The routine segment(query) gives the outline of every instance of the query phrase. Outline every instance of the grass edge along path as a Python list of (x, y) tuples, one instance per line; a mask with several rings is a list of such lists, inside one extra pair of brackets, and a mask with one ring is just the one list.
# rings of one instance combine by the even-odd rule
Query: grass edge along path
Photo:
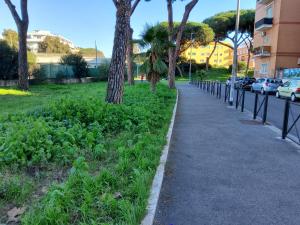
[[(32, 204), (22, 218), (22, 224), (33, 224), (37, 225), (54, 224), (128, 224), (132, 225), (140, 223), (145, 213), (151, 185), (160, 157), (162, 149), (166, 142), (166, 136), (176, 97), (176, 90), (170, 90), (164, 85), (159, 85), (157, 94), (150, 94), (148, 85), (138, 85), (126, 89), (124, 105), (120, 106), (103, 104), (98, 107), (105, 107), (106, 117), (94, 117), (98, 121), (93, 121), (96, 107), (89, 103), (99, 104), (94, 98), (83, 99), (89, 102), (81, 107), (82, 102), (72, 109), (72, 104), (79, 100), (69, 102), (64, 100), (58, 103), (60, 107), (54, 108), (54, 112), (35, 112), (28, 117), (32, 119), (49, 121), (54, 119), (61, 126), (62, 121), (70, 126), (76, 125), (83, 129), (89, 129), (91, 122), (97, 122), (100, 128), (107, 131), (104, 135), (105, 142), (101, 144), (92, 143), (89, 149), (82, 150), (82, 145), (78, 146), (79, 152), (75, 154), (76, 158), (73, 162), (65, 182), (51, 185), (46, 195), (40, 200)], [(17, 118), (13, 116), (8, 118), (5, 123), (14, 123), (24, 117)], [(20, 165), (20, 168), (31, 166), (32, 163), (40, 163), (32, 161), (28, 164), (26, 157), (24, 165)], [(91, 169), (94, 159), (98, 159), (101, 163)], [(0, 137), (6, 135), (5, 125), (0, 132)], [(120, 121), (119, 114), (124, 113)], [(76, 145), (78, 137), (74, 136)], [(40, 161), (45, 164), (47, 161)], [(48, 159), (53, 160), (53, 156)]]

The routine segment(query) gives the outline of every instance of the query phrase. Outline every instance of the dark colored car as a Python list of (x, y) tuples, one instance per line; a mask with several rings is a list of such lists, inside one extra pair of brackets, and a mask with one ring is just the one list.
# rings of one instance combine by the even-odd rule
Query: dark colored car
[(256, 82), (256, 79), (254, 78), (249, 77), (245, 77), (245, 78), (239, 81), (239, 88), (247, 90), (251, 90), (252, 84)]

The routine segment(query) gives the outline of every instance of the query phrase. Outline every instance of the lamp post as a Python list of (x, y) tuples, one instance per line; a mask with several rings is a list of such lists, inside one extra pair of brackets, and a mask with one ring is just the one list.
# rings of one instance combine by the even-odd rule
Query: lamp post
[(236, 80), (238, 67), (238, 59), (237, 55), (238, 41), (239, 25), (240, 19), (240, 0), (237, 0), (237, 4), (236, 21), (235, 31), (234, 46), (234, 56), (232, 70), (231, 87), (230, 92), (230, 96), (229, 103), (232, 107), (233, 104), (234, 90), (234, 85)]
[(189, 75), (189, 82), (191, 85), (192, 77), (191, 71), (192, 69), (192, 53), (194, 42), (193, 37), (194, 33), (191, 33), (190, 43), (191, 42), (192, 43), (190, 51), (190, 60)]

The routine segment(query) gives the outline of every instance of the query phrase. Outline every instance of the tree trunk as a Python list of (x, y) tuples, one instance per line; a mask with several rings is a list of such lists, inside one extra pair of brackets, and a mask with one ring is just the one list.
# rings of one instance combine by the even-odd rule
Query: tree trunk
[(121, 0), (116, 2), (116, 6), (117, 10), (116, 15), (116, 21), (114, 43), (112, 57), (109, 69), (108, 81), (106, 101), (109, 103), (119, 104), (122, 103), (123, 98), (124, 84), (124, 78), (126, 58), (126, 53), (128, 37), (128, 32), (130, 25), (131, 0)]
[(19, 84), (19, 88), (23, 90), (28, 90), (29, 86), (28, 73), (28, 69), (27, 50), (27, 34), (29, 23), (28, 8), (28, 4), (27, 0), (21, 0), (21, 16), (23, 17), (20, 17), (16, 10), (16, 6), (12, 4), (11, 0), (4, 0), (8, 7), (14, 19), (18, 29), (19, 42), (18, 61), (18, 68)]
[(209, 56), (208, 58), (207, 56), (206, 63), (206, 71), (210, 70), (209, 69), (209, 62), (216, 49), (217, 45), (218, 42), (216, 40), (214, 44), (214, 49), (213, 50)]
[[(192, 10), (198, 2), (200, 0), (191, 0), (185, 7), (185, 9), (183, 17), (180, 25), (177, 32), (175, 44), (176, 44), (175, 49), (170, 47), (169, 52), (169, 88), (175, 88), (175, 74), (177, 58), (178, 58), (180, 51), (182, 36), (187, 22), (190, 14)], [(172, 0), (168, 0), (168, 10), (169, 30), (169, 41), (171, 40), (173, 43), (173, 29), (174, 31), (173, 15)]]
[(131, 28), (129, 28), (129, 33), (127, 45), (127, 68), (128, 84), (130, 85), (134, 85), (133, 66), (132, 58), (133, 54), (133, 43), (132, 45), (133, 29)]
[[(176, 61), (174, 64), (174, 48), (172, 47), (170, 47), (168, 51), (169, 62), (168, 79), (169, 88), (175, 88), (175, 67)], [(173, 35), (174, 30), (173, 13), (173, 8), (172, 4), (173, 0), (169, 0), (167, 1), (168, 15), (168, 32), (169, 34), (168, 39), (170, 43), (173, 43), (173, 39), (174, 33)]]
[(251, 53), (249, 49), (248, 50), (248, 55), (247, 64), (246, 71), (246, 75), (248, 75), (249, 68), (250, 64)]
[(28, 90), (29, 86), (29, 82), (28, 77), (29, 79), (28, 70), (27, 50), (27, 31), (26, 27), (21, 27), (19, 31), (19, 43), (18, 62), (18, 66), (19, 84), (19, 88), (23, 90)]
[(150, 82), (150, 88), (152, 93), (155, 93), (156, 91), (156, 82), (154, 78), (152, 78)]
[(183, 73), (181, 68), (179, 67), (181, 66), (176, 65), (176, 69), (177, 68), (179, 72), (181, 77), (183, 77)]

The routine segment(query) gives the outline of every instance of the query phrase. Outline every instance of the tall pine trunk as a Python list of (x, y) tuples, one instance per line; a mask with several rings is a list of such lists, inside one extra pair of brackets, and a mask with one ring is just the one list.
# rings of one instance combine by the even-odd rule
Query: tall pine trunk
[[(173, 47), (170, 47), (168, 51), (169, 64), (168, 75), (168, 80), (169, 88), (175, 88), (175, 70), (176, 60), (174, 63), (174, 56), (175, 52)], [(174, 33), (174, 29), (173, 14), (173, 10), (172, 3), (173, 5), (173, 0), (169, 0), (167, 1), (168, 15), (168, 30), (169, 34), (168, 39), (171, 44), (174, 40), (173, 41)]]
[(29, 82), (28, 77), (29, 79), (28, 68), (27, 49), (27, 31), (26, 27), (22, 27), (20, 28), (19, 29), (19, 43), (18, 62), (18, 66), (19, 84), (19, 88), (23, 90), (28, 90), (29, 86)]
[(122, 103), (123, 98), (124, 84), (124, 79), (126, 58), (126, 54), (128, 38), (128, 32), (130, 25), (131, 0), (121, 0), (116, 3), (117, 12), (116, 13), (116, 21), (114, 43), (112, 57), (109, 69), (109, 73), (108, 80), (106, 101), (109, 103), (119, 104)]
[(219, 42), (215, 41), (213, 50), (209, 56), (208, 58), (207, 56), (206, 63), (206, 71), (210, 70), (209, 69), (209, 62), (214, 53), (216, 49), (217, 45), (217, 43)]
[(21, 16), (17, 13), (15, 5), (10, 1), (12, 0), (4, 0), (8, 7), (14, 19), (18, 29), (19, 42), (18, 61), (18, 68), (19, 84), (19, 88), (23, 90), (28, 90), (29, 87), (28, 72), (27, 47), (27, 33), (29, 24), (28, 7), (28, 1), (26, 0), (20, 0)]
[(133, 30), (130, 26), (129, 31), (129, 33), (127, 45), (127, 68), (128, 84), (130, 85), (134, 85), (133, 66), (133, 62), (132, 60), (133, 52), (133, 46), (132, 42), (133, 38)]
[(170, 48), (169, 51), (169, 69), (168, 73), (169, 81), (169, 88), (175, 88), (175, 78), (176, 64), (180, 51), (181, 46), (180, 46), (184, 30), (190, 14), (192, 10), (198, 2), (200, 0), (191, 0), (185, 7), (185, 9), (183, 17), (181, 22), (178, 28), (176, 35), (174, 33), (173, 11), (173, 9), (172, 5), (173, 1), (174, 0), (169, 0), (167, 1), (168, 9), (168, 15), (169, 35), (169, 41), (174, 42), (173, 36), (174, 37), (176, 36), (175, 41), (175, 48)]

